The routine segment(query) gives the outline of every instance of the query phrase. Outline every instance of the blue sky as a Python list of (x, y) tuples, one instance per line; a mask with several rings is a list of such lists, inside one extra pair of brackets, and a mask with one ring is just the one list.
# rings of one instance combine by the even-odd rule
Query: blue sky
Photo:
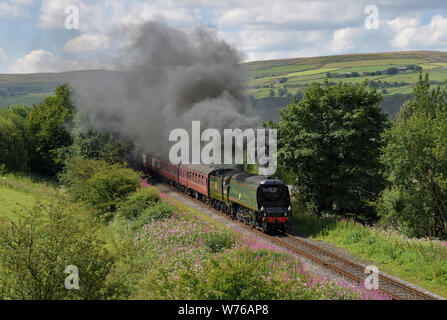
[[(367, 1), (359, 0), (331, 0), (325, 1), (305, 0), (255, 0), (229, 1), (201, 0), (164, 1), (75, 0), (0, 0), (0, 73), (54, 72), (72, 70), (108, 68), (119, 50), (126, 45), (126, 35), (119, 31), (125, 26), (137, 25), (149, 20), (162, 19), (172, 26), (188, 31), (200, 25), (215, 30), (219, 36), (237, 48), (245, 61), (353, 53), (413, 50), (447, 50), (447, 0), (408, 0), (404, 1), (388, 0)], [(65, 28), (65, 7), (74, 4), (79, 11), (79, 30), (69, 30)], [(365, 28), (365, 7), (373, 4), (378, 10), (378, 29)]]

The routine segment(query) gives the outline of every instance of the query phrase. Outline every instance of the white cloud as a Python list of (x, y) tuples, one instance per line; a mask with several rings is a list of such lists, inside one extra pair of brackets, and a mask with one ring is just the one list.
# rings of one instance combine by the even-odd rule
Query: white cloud
[(24, 57), (19, 59), (11, 66), (10, 71), (12, 73), (27, 73), (50, 72), (60, 72), (80, 69), (79, 63), (76, 61), (61, 58), (54, 55), (53, 53), (41, 49), (39, 50), (35, 50), (31, 52)]
[(184, 25), (197, 23), (196, 14), (193, 8), (187, 8), (178, 3), (151, 1), (150, 3), (146, 2), (132, 0), (128, 1), (110, 0), (105, 1), (71, 0), (42, 0), (38, 26), (45, 28), (64, 28), (64, 22), (66, 17), (65, 8), (69, 5), (74, 5), (78, 7), (79, 13), (80, 31), (89, 33), (109, 30), (110, 28), (119, 24), (139, 23), (159, 17), (164, 17), (170, 24), (177, 25)]
[(11, 2), (15, 4), (28, 6), (32, 5), (33, 1), (34, 0), (11, 0)]
[(354, 48), (355, 48), (355, 46), (352, 37), (351, 37), (353, 30), (352, 28), (348, 27), (349, 28), (345, 28), (337, 30), (333, 33), (333, 38), (331, 42), (331, 49), (332, 51), (337, 53), (346, 52)]
[(106, 36), (101, 34), (93, 35), (88, 34), (84, 34), (70, 40), (64, 45), (63, 50), (73, 52), (83, 52), (100, 50), (109, 48), (109, 38)]
[(295, 30), (272, 30), (266, 29), (260, 26), (250, 26), (239, 32), (223, 32), (219, 34), (225, 39), (240, 50), (246, 53), (246, 61), (252, 61), (258, 59), (270, 59), (292, 57), (297, 54), (306, 56), (318, 54), (323, 54), (325, 50), (321, 50), (325, 43), (330, 40), (326, 32), (318, 30), (301, 31)]
[(406, 18), (398, 17), (388, 22), (389, 27), (395, 32), (394, 36), (390, 43), (393, 48), (409, 50), (433, 48), (447, 48), (447, 18), (444, 18), (440, 15), (436, 15), (432, 17), (430, 22), (425, 25), (422, 24), (421, 19), (417, 18)]
[(269, 0), (264, 0), (256, 1), (252, 0), (239, 3), (234, 9), (224, 11), (218, 21), (219, 25), (233, 25), (264, 24), (273, 25), (284, 28), (292, 26), (299, 26), (303, 29), (307, 29), (311, 26), (315, 26), (324, 27), (330, 25), (337, 25), (349, 23), (362, 19), (364, 6), (359, 1), (349, 0), (345, 0), (343, 4), (343, 10), (340, 10), (340, 1), (314, 1), (278, 0), (273, 2)]
[(8, 58), (3, 49), (1, 47), (0, 50), (0, 62), (3, 62), (7, 60)]
[(15, 18), (20, 17), (25, 17), (29, 16), (29, 14), (28, 10), (23, 8), (22, 5), (27, 5), (26, 1), (25, 3), (19, 0), (20, 1), (14, 1), (14, 0), (10, 2), (4, 1), (0, 1), (0, 16), (11, 17)]
[[(424, 25), (421, 19), (435, 14), (447, 8), (446, 0), (409, 0), (402, 2), (387, 0), (377, 0), (373, 3), (379, 8), (381, 22), (379, 30), (367, 30), (364, 26), (364, 21), (367, 15), (364, 10), (367, 5), (372, 3), (368, 0), (333, 0), (329, 1), (315, 0), (238, 0), (217, 1), (211, 0), (130, 0), (126, 1), (116, 0), (91, 1), (87, 0), (42, 0), (38, 25), (44, 28), (64, 28), (65, 8), (73, 4), (79, 7), (80, 30), (78, 35), (65, 43), (62, 47), (64, 53), (79, 61), (97, 56), (112, 57), (116, 49), (125, 46), (129, 40), (129, 35), (134, 26), (150, 20), (163, 18), (168, 24), (185, 30), (204, 22), (207, 26), (216, 28), (219, 35), (243, 52), (246, 60), (312, 56), (334, 54), (369, 52), (422, 48), (435, 50), (447, 47), (447, 20), (438, 14), (432, 17), (431, 21)], [(9, 0), (18, 3), (26, 3), (31, 0)]]

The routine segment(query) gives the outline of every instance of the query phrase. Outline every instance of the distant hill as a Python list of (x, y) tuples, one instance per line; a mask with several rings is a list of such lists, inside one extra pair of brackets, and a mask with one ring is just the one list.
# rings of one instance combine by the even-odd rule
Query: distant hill
[[(277, 110), (286, 105), (292, 96), (300, 97), (307, 86), (314, 82), (322, 83), (326, 78), (332, 85), (341, 81), (355, 83), (359, 83), (367, 79), (371, 81), (370, 85), (378, 88), (384, 94), (383, 110), (392, 116), (398, 110), (401, 104), (410, 97), (411, 89), (417, 80), (420, 71), (429, 72), (432, 84), (444, 83), (447, 78), (447, 52), (431, 51), (409, 51), (407, 52), (396, 52), (361, 54), (355, 54), (302, 58), (258, 61), (242, 64), (247, 71), (247, 91), (256, 110), (266, 119), (277, 119)], [(104, 74), (111, 71), (91, 70), (60, 73), (16, 74), (6, 74), (0, 75), (0, 107), (18, 103), (30, 105), (41, 102), (47, 95), (51, 94), (57, 85), (68, 82), (79, 81), (86, 78), (98, 77), (100, 80)]]
[(94, 70), (87, 70), (85, 71), (77, 71), (58, 73), (44, 73), (22, 74), (0, 74), (0, 107), (4, 107), (13, 104), (23, 104), (30, 105), (40, 103), (47, 96), (52, 94), (57, 86), (65, 83), (78, 82), (88, 79), (96, 78), (103, 79), (103, 75), (114, 71)]

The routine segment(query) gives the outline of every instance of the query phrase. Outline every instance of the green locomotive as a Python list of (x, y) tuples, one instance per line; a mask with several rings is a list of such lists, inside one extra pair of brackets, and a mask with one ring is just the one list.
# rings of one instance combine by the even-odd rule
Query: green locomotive
[(212, 206), (221, 211), (253, 227), (257, 227), (261, 229), (265, 232), (272, 230), (279, 230), (285, 233), (286, 224), (291, 213), (290, 200), (288, 187), (280, 180), (276, 179), (270, 179), (265, 177), (232, 170), (213, 171), (210, 175), (209, 186), (209, 192)]

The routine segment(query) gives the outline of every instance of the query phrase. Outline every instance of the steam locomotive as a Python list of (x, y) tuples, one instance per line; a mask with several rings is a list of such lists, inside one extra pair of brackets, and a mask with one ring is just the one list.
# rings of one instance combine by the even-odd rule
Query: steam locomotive
[(166, 179), (169, 183), (185, 193), (200, 200), (218, 210), (254, 228), (258, 228), (267, 233), (274, 230), (278, 230), (284, 233), (286, 229), (286, 224), (291, 214), (289, 189), (281, 180), (269, 178), (215, 165), (174, 164), (153, 154), (136, 151), (133, 151), (127, 159), (131, 167), (144, 172), (149, 172), (153, 175)]

